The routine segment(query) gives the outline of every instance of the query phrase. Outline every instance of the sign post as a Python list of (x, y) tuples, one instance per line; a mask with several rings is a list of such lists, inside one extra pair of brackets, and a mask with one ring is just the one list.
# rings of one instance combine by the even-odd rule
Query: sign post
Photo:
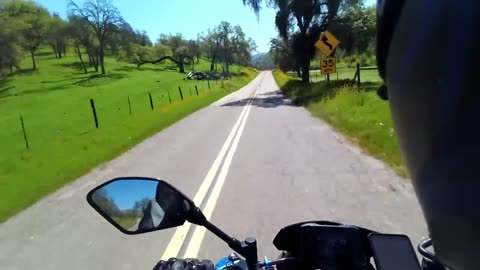
[(330, 78), (329, 74), (336, 73), (336, 59), (330, 56), (338, 46), (340, 42), (335, 36), (328, 31), (324, 31), (320, 36), (319, 40), (314, 44), (323, 54), (320, 60), (321, 74), (323, 75), (327, 75), (327, 84)]

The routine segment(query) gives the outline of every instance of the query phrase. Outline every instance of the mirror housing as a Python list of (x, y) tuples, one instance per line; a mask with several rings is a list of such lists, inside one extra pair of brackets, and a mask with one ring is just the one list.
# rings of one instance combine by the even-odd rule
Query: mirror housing
[[(121, 177), (110, 180), (104, 183), (90, 191), (87, 195), (87, 201), (97, 212), (116, 228), (125, 234), (132, 235), (145, 233), (180, 226), (187, 221), (197, 225), (203, 226), (228, 244), (228, 246), (241, 255), (245, 257), (249, 269), (255, 269), (257, 264), (257, 247), (255, 238), (248, 238), (242, 242), (228, 235), (213, 224), (208, 221), (200, 209), (195, 206), (194, 202), (174, 187), (165, 181), (152, 178), (142, 177)], [(144, 221), (146, 216), (151, 227), (141, 225)]]
[(165, 181), (152, 178), (140, 177), (122, 177), (113, 179), (104, 183), (90, 191), (87, 195), (87, 201), (99, 214), (120, 231), (126, 234), (131, 235), (139, 234), (166, 229), (183, 225), (186, 220), (198, 225), (203, 225), (206, 219), (200, 209), (195, 206), (194, 202), (174, 187)]

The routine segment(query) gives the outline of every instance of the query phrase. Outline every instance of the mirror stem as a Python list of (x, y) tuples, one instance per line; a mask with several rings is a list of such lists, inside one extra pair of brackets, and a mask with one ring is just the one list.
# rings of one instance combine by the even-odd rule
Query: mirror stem
[(235, 238), (231, 237), (217, 227), (213, 224), (208, 221), (200, 209), (197, 207), (193, 209), (188, 219), (188, 221), (194, 224), (198, 225), (203, 226), (211, 232), (220, 238), (227, 243), (229, 247), (242, 256), (245, 257), (248, 255), (241, 242)]
[(243, 249), (241, 242), (235, 238), (231, 237), (214, 225), (208, 221), (206, 221), (204, 225), (204, 227), (217, 236), (227, 243), (230, 248), (237, 252), (241, 255), (245, 257), (246, 255)]

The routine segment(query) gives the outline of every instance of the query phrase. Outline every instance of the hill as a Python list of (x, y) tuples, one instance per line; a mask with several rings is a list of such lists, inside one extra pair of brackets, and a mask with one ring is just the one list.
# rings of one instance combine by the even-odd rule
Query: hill
[(252, 55), (252, 65), (256, 68), (260, 70), (268, 70), (276, 68), (276, 66), (273, 62), (271, 58), (269, 53), (257, 53), (259, 54)]
[[(188, 115), (248, 83), (258, 73), (254, 69), (232, 66), (231, 71), (236, 73), (230, 80), (218, 81), (198, 81), (184, 80), (186, 75), (170, 69), (175, 65), (167, 61), (162, 64), (154, 65), (148, 64), (137, 70), (135, 65), (118, 61), (112, 57), (106, 57), (106, 65), (109, 71), (104, 77), (94, 72), (84, 74), (73, 53), (69, 53), (61, 59), (56, 59), (54, 55), (47, 50), (42, 50), (37, 56), (38, 71), (25, 70), (0, 81), (0, 121), (2, 125), (0, 132), (0, 180), (2, 203), (0, 207), (0, 222), (36, 201), (43, 196), (81, 175), (100, 163), (111, 159), (148, 137)], [(209, 62), (201, 59), (195, 66), (195, 70), (209, 70)], [(94, 101), (99, 127), (96, 129), (90, 99)], [(32, 66), (27, 57), (20, 67)], [(26, 138), (24, 135), (20, 118), (22, 119)], [(187, 73), (194, 67), (186, 67)]]

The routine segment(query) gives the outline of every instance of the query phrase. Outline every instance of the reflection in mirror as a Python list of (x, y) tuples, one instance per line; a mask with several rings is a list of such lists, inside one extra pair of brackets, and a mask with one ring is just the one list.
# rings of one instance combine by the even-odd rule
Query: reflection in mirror
[(169, 228), (182, 225), (186, 220), (189, 212), (193, 207), (193, 203), (181, 193), (168, 184), (163, 181), (148, 179), (140, 179), (131, 178), (127, 179), (119, 179), (109, 183), (91, 193), (91, 202), (98, 208), (118, 226), (129, 232), (138, 233)]

